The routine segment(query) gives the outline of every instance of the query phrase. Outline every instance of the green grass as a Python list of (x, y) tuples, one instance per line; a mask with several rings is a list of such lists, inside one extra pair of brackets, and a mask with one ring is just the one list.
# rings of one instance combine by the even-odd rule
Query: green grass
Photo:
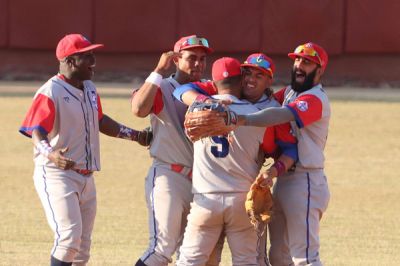
[[(326, 169), (331, 191), (331, 202), (321, 224), (321, 256), (325, 265), (397, 265), (399, 260), (400, 240), (400, 183), (397, 168), (400, 164), (400, 106), (397, 92), (386, 91), (385, 95), (392, 92), (394, 96), (361, 98), (362, 95), (343, 98), (339, 91), (332, 91), (332, 108), (333, 112), (326, 151)], [(20, 135), (17, 131), (31, 101), (32, 89), (25, 91), (24, 97), (2, 90), (0, 85), (0, 119), (3, 125), (0, 137), (0, 191), (0, 265), (48, 265), (50, 251), (53, 237), (45, 219), (44, 214), (34, 188), (32, 178), (33, 165), (31, 140)], [(91, 265), (132, 265), (146, 248), (148, 236), (147, 229), (147, 213), (144, 197), (144, 179), (151, 161), (147, 150), (137, 144), (117, 139), (101, 136), (101, 151), (102, 171), (96, 175), (96, 180), (98, 199), (98, 210), (93, 238)], [(123, 90), (116, 95), (114, 91), (104, 90), (102, 100), (104, 112), (117, 120), (139, 130), (148, 124), (148, 119), (136, 119), (130, 114), (129, 91)], [(229, 249), (225, 246), (222, 265), (231, 265)]]

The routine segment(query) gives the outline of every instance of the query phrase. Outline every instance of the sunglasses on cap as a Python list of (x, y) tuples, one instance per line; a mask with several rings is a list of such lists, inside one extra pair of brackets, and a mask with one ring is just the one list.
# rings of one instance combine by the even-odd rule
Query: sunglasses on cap
[(253, 56), (255, 57), (250, 57), (243, 63), (246, 64), (250, 64), (264, 69), (270, 73), (271, 77), (273, 76), (273, 73), (270, 62), (267, 60), (262, 56)]
[(299, 54), (307, 56), (316, 57), (317, 57), (319, 63), (321, 66), (321, 59), (317, 51), (311, 46), (307, 44), (303, 45), (301, 45), (296, 48), (294, 52), (295, 54)]
[(190, 37), (182, 43), (180, 48), (182, 49), (189, 46), (198, 45), (204, 46), (208, 48), (209, 48), (209, 44), (207, 40), (208, 39), (196, 37)]

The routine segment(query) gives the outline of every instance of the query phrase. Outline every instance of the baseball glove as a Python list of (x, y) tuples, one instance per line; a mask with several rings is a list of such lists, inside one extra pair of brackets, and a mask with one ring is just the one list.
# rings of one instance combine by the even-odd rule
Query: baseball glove
[(138, 135), (138, 140), (137, 140), (140, 145), (145, 146), (149, 146), (153, 138), (153, 132), (151, 127), (148, 127), (139, 132)]
[(269, 186), (263, 187), (254, 182), (251, 187), (248, 193), (247, 192), (247, 197), (245, 203), (245, 208), (251, 222), (257, 230), (259, 223), (265, 223), (265, 224), (269, 222), (272, 214), (272, 210), (273, 202), (272, 196)]
[(237, 115), (226, 106), (218, 102), (201, 102), (195, 101), (188, 109), (185, 119), (184, 125), (186, 134), (193, 142), (197, 140), (205, 137), (216, 136), (221, 136), (225, 135), (231, 131), (236, 127)]

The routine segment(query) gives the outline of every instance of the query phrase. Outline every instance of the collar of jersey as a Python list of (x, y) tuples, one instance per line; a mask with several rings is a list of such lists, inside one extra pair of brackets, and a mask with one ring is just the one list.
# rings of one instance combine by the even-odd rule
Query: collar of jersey
[(83, 81), (84, 87), (83, 91), (77, 88), (65, 81), (65, 79), (64, 79), (58, 75), (56, 75), (53, 77), (53, 81), (55, 78), (55, 80), (64, 85), (64, 87), (69, 88), (67, 89), (72, 89), (73, 91), (77, 93), (84, 92), (86, 91), (86, 82), (88, 81)]

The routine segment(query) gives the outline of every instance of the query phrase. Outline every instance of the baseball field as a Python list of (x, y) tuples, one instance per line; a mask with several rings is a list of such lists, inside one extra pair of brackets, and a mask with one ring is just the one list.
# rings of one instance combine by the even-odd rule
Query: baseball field
[[(396, 170), (400, 165), (400, 90), (389, 89), (326, 88), (332, 104), (332, 115), (326, 153), (326, 169), (331, 191), (330, 205), (321, 223), (321, 257), (325, 265), (398, 265), (400, 260), (400, 175)], [(2, 126), (0, 137), (0, 189), (0, 265), (48, 265), (53, 236), (46, 222), (43, 211), (33, 185), (32, 174), (33, 166), (31, 141), (17, 132), (39, 83), (0, 83), (0, 114)], [(101, 138), (101, 151), (102, 171), (96, 174), (98, 208), (93, 239), (90, 265), (132, 265), (147, 247), (147, 213), (144, 197), (144, 178), (151, 161), (147, 149), (135, 143), (103, 136)], [(139, 130), (148, 125), (148, 119), (139, 119), (131, 116), (129, 99), (130, 95), (129, 85), (99, 84), (104, 112), (117, 120)], [(229, 249), (225, 246), (222, 265), (231, 265)]]

